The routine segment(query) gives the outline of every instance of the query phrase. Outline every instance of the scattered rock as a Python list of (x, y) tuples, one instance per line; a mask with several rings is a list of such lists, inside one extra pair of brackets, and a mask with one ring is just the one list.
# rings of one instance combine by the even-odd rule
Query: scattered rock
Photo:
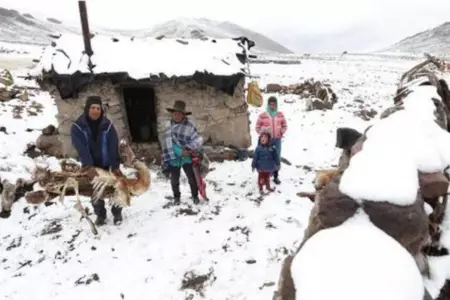
[(94, 273), (89, 276), (85, 275), (75, 281), (75, 286), (80, 285), (85, 284), (83, 285), (88, 285), (95, 281), (96, 282), (100, 282), (100, 278), (99, 278), (98, 274)]
[(54, 18), (47, 18), (47, 21), (57, 24), (62, 24), (62, 21), (59, 20)]
[(270, 83), (266, 85), (265, 92), (268, 93), (277, 93), (282, 91), (283, 90), (283, 86), (279, 84), (274, 83)]
[(333, 105), (334, 104), (327, 103), (317, 98), (308, 98), (306, 104), (306, 111), (319, 110), (323, 110), (332, 109)]
[(19, 99), (23, 101), (28, 101), (29, 99), (28, 89), (27, 91), (26, 87), (23, 92), (18, 96)]
[(214, 272), (213, 268), (210, 268), (209, 272), (207, 274), (201, 275), (197, 275), (193, 272), (195, 271), (190, 271), (184, 274), (181, 285), (181, 290), (185, 290), (188, 289), (196, 291), (201, 297), (204, 297), (204, 290), (208, 283), (211, 284), (217, 279), (215, 275), (214, 277)]
[(309, 100), (307, 103), (307, 110), (319, 110), (332, 109), (334, 104), (337, 103), (337, 97), (331, 88), (330, 85), (321, 81), (315, 81), (312, 77), (304, 82), (286, 86), (271, 83), (266, 86), (265, 92), (275, 92), (283, 94), (293, 94), (301, 96), (301, 98), (308, 98)]
[(6, 251), (9, 251), (16, 248), (20, 247), (22, 244), (22, 237), (18, 237), (18, 238), (13, 239), (9, 246), (6, 249)]
[(63, 147), (62, 143), (59, 138), (59, 131), (54, 125), (50, 125), (42, 130), (42, 134), (38, 137), (34, 146), (38, 149), (44, 154), (57, 157), (63, 157)]
[(246, 236), (247, 241), (249, 241), (249, 235), (251, 231), (248, 227), (244, 226), (245, 227), (235, 226), (231, 228), (228, 230), (232, 232), (239, 231), (244, 235)]
[(367, 110), (369, 109), (360, 109), (362, 110), (355, 111), (353, 114), (358, 117), (364, 120), (365, 121), (369, 121), (377, 115), (377, 111), (373, 109)]
[(1, 71), (0, 72), (0, 83), (4, 85), (5, 87), (9, 87), (13, 85), (14, 84), (14, 80), (12, 75), (9, 70), (5, 69)]
[(16, 270), (19, 270), (26, 266), (30, 266), (31, 268), (32, 264), (32, 261), (31, 260), (27, 260), (23, 262), (19, 262), (19, 268)]
[(188, 208), (181, 208), (177, 210), (176, 215), (177, 216), (182, 215), (189, 216), (193, 216), (198, 215), (199, 211), (194, 209), (190, 207), (186, 207)]
[(48, 224), (47, 224), (41, 232), (41, 236), (53, 234), (57, 233), (62, 231), (61, 219), (54, 219)]
[(26, 149), (23, 154), (33, 159), (37, 157), (42, 156), (43, 154), (40, 150), (36, 148), (36, 145), (32, 143), (28, 143), (30, 144), (27, 144)]
[(6, 69), (2, 69), (4, 70), (0, 70), (0, 101), (8, 101), (15, 98), (20, 92), (20, 89), (14, 85), (14, 80), (12, 75), (10, 71)]
[(265, 283), (260, 287), (259, 288), (261, 291), (263, 288), (275, 286), (275, 282), (266, 282), (268, 283)]

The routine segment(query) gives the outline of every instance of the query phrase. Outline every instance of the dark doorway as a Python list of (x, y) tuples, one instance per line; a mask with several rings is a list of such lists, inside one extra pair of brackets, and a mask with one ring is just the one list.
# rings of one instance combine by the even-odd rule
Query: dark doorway
[(140, 143), (149, 142), (158, 142), (156, 107), (154, 90), (151, 88), (140, 88), (123, 88), (123, 95), (132, 142)]

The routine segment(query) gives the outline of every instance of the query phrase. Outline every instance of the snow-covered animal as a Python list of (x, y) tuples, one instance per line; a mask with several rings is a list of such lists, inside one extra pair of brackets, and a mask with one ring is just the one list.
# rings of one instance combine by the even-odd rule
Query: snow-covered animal
[[(316, 197), (307, 228), (300, 246), (294, 256), (288, 256), (283, 265), (275, 300), (294, 300), (298, 289), (302, 289), (304, 277), (294, 278), (292, 264), (298, 255), (303, 255), (303, 248), (320, 232), (333, 228), (339, 228), (358, 213), (368, 214), (367, 224), (378, 228), (388, 236), (392, 237), (409, 252), (416, 262), (416, 268), (428, 276), (428, 263), (422, 249), (429, 239), (427, 215), (424, 208), (424, 203), (419, 178), (421, 174), (436, 174), (444, 172), (450, 164), (450, 138), (449, 127), (450, 93), (445, 79), (438, 80), (434, 74), (429, 72), (417, 77), (403, 76), (395, 100), (395, 108), (386, 114), (382, 115), (382, 119), (369, 128), (347, 154), (349, 164), (343, 164), (331, 182), (323, 188)], [(330, 251), (345, 241), (340, 241), (326, 248)], [(355, 252), (364, 247), (364, 242), (353, 246)], [(379, 286), (377, 281), (370, 282), (371, 289)], [(432, 179), (431, 186), (446, 187), (445, 183), (436, 185)], [(332, 265), (324, 272), (337, 272)], [(439, 195), (446, 195), (449, 185), (446, 190), (440, 191)], [(393, 269), (389, 267), (385, 271), (387, 275)], [(324, 287), (329, 283), (320, 280)], [(367, 274), (371, 273), (371, 269), (365, 269)], [(311, 279), (305, 283), (313, 285)], [(392, 299), (414, 299), (393, 297)], [(299, 296), (298, 300), (307, 299)], [(409, 77), (407, 84), (403, 81)]]
[(308, 300), (323, 300), (327, 299), (340, 300), (377, 300), (381, 299), (410, 300), (416, 300), (431, 299), (425, 289), (423, 280), (413, 258), (398, 242), (371, 223), (368, 216), (360, 211), (353, 217), (336, 227), (322, 230), (308, 240), (293, 260), (291, 269), (293, 280), (296, 284), (295, 299)]

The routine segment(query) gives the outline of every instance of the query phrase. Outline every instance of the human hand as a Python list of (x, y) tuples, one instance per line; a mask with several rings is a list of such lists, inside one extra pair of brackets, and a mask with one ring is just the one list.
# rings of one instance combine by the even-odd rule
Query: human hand
[(93, 166), (85, 166), (82, 168), (82, 172), (86, 174), (87, 177), (91, 180), (98, 175), (97, 172)]
[(186, 157), (184, 156), (189, 156), (190, 155), (190, 151), (186, 149), (184, 149), (182, 153), (183, 156)]
[(112, 173), (117, 177), (124, 177), (124, 176), (120, 169), (114, 169), (116, 170), (112, 170)]
[(162, 165), (162, 174), (168, 179), (170, 176), (170, 169), (168, 165)]

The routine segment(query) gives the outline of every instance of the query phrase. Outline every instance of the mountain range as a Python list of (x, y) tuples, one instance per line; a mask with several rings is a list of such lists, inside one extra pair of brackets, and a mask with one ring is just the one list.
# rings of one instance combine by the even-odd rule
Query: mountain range
[[(450, 56), (450, 22), (446, 22), (434, 28), (426, 30), (405, 38), (388, 47), (379, 47), (382, 40), (382, 33), (363, 27), (349, 30), (338, 35), (294, 35), (288, 32), (282, 32), (276, 37), (290, 45), (294, 45), (303, 52), (333, 52), (337, 49), (361, 52), (368, 52), (375, 48), (382, 49), (374, 52), (390, 52), (420, 54), (426, 52), (439, 56)], [(293, 52), (285, 46), (262, 34), (227, 21), (223, 22), (202, 18), (178, 18), (154, 26), (148, 29), (134, 30), (122, 30), (103, 28), (91, 28), (93, 32), (109, 36), (116, 36), (155, 37), (163, 35), (172, 38), (202, 38), (207, 36), (214, 38), (227, 38), (245, 36), (255, 41), (256, 45), (254, 51), (258, 53), (273, 53), (288, 54)], [(37, 16), (15, 10), (0, 7), (0, 41), (41, 45), (47, 45), (51, 40), (48, 34), (81, 33), (80, 26), (69, 25), (56, 18)]]
[[(254, 49), (258, 52), (292, 53), (292, 51), (271, 39), (259, 33), (250, 30), (230, 22), (220, 22), (208, 19), (180, 18), (156, 25), (152, 28), (139, 30), (120, 30), (100, 28), (93, 28), (93, 32), (105, 35), (112, 36), (156, 37), (163, 35), (170, 38), (201, 38), (205, 36), (216, 38), (230, 38), (234, 37), (245, 36), (254, 41), (256, 45)], [(27, 13), (23, 14), (16, 10), (0, 8), (0, 41), (18, 43), (45, 45), (51, 42), (50, 34), (81, 33), (81, 27), (77, 27), (65, 24), (61, 21), (55, 18), (51, 18), (41, 19)]]
[(436, 27), (423, 31), (411, 36), (405, 38), (391, 46), (387, 48), (380, 50), (387, 52), (398, 52), (420, 54), (426, 52), (430, 53), (430, 54), (443, 57), (444, 56), (450, 56), (450, 22), (446, 22)]

